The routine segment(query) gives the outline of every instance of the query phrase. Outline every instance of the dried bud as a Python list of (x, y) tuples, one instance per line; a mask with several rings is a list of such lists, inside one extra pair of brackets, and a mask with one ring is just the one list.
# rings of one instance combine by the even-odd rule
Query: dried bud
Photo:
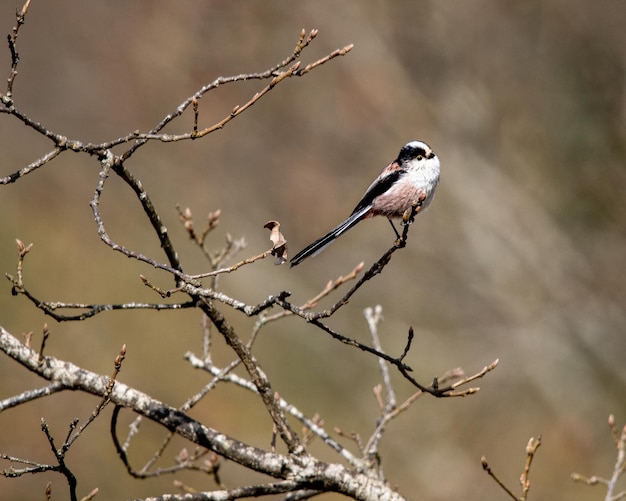
[(183, 463), (189, 460), (189, 454), (186, 448), (183, 448), (179, 453), (176, 458), (176, 461), (179, 463)]
[(287, 242), (286, 240), (280, 231), (280, 223), (272, 219), (263, 226), (270, 230), (270, 239), (273, 244), (271, 254), (278, 258), (275, 264), (280, 265), (287, 261)]

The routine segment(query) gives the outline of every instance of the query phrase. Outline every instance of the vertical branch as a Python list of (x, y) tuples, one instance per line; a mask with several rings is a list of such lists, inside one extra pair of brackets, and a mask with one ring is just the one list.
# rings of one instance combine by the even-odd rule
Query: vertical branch
[[(383, 318), (381, 305), (378, 305), (374, 308), (366, 308), (364, 311), (364, 315), (368, 323), (368, 325), (372, 339), (372, 344), (375, 349), (382, 353), (383, 352), (377, 328)], [(388, 364), (383, 358), (378, 358), (379, 367), (381, 372), (387, 395), (386, 401), (384, 407), (384, 412), (389, 412), (395, 408), (397, 404), (395, 392), (391, 383), (389, 368)]]
[[(162, 223), (160, 218), (140, 182), (122, 166), (116, 164), (116, 159), (109, 149), (101, 155), (100, 160), (102, 167), (99, 180), (90, 204), (93, 212), (99, 236), (104, 243), (113, 249), (138, 260), (148, 263), (154, 267), (171, 272), (176, 278), (177, 285), (183, 282), (180, 278), (184, 275), (177, 254), (167, 233), (167, 229)], [(109, 237), (100, 213), (99, 205), (106, 181), (112, 169), (133, 188), (152, 224), (164, 250), (169, 259), (172, 266), (168, 266), (157, 262), (140, 253), (134, 252), (116, 243)]]
[[(122, 163), (115, 162), (112, 167), (113, 171), (123, 180), (128, 184), (135, 193), (150, 221), (150, 222), (158, 237), (161, 245), (167, 257), (171, 267), (182, 273), (182, 267), (179, 258), (169, 237), (167, 229), (163, 223), (146, 191), (144, 189), (140, 181), (136, 178), (126, 169)], [(177, 275), (176, 284), (180, 286), (180, 279)]]
[(626, 497), (626, 490), (616, 494), (618, 480), (626, 469), (626, 424), (622, 429), (618, 436), (613, 415), (611, 415), (609, 419), (609, 423), (611, 426), (613, 433), (616, 438), (617, 454), (617, 459), (614, 466), (613, 474), (609, 480), (607, 492), (607, 499), (615, 500), (621, 497)]
[(529, 477), (531, 465), (534, 457), (537, 450), (541, 444), (541, 436), (536, 438), (532, 437), (530, 438), (526, 448), (527, 456), (522, 474), (520, 477), (520, 483), (522, 487), (522, 492), (521, 501), (526, 501), (529, 489), (530, 489), (530, 482)]
[(573, 481), (584, 483), (588, 485), (605, 485), (607, 490), (605, 497), (605, 501), (615, 501), (626, 498), (626, 489), (616, 493), (617, 485), (619, 480), (626, 470), (626, 424), (620, 431), (616, 425), (614, 415), (610, 414), (608, 419), (608, 423), (617, 451), (617, 456), (611, 477), (607, 479), (596, 475), (588, 477), (577, 473), (572, 473), (571, 477)]
[(217, 329), (224, 337), (227, 343), (236, 353), (244, 365), (256, 387), (271, 417), (277, 428), (279, 434), (287, 446), (290, 453), (295, 454), (303, 453), (304, 449), (296, 433), (289, 425), (283, 412), (276, 401), (274, 392), (267, 377), (254, 357), (238, 336), (235, 331), (222, 314), (208, 300), (204, 299), (199, 303), (200, 309), (206, 314)]
[(65, 450), (57, 448), (46, 422), (42, 417), (41, 422), (41, 428), (47, 439), (53, 454), (58, 462), (58, 467), (53, 468), (65, 476), (69, 485), (70, 493), (70, 499), (73, 501), (79, 501), (76, 492), (77, 484), (77, 480), (75, 476), (67, 466), (65, 462)]
[(12, 96), (13, 84), (17, 74), (17, 66), (20, 60), (16, 45), (19, 30), (25, 21), (25, 16), (30, 5), (31, 0), (27, 0), (21, 10), (16, 11), (16, 24), (13, 28), (12, 33), (7, 37), (10, 51), (12, 64), (11, 65), (10, 75), (7, 81), (6, 104), (10, 105), (12, 101)]

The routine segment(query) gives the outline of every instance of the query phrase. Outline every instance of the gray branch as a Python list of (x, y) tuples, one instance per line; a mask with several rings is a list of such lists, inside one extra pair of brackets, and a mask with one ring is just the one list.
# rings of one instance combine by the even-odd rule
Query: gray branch
[[(294, 482), (292, 490), (311, 489), (322, 489), (328, 492), (338, 492), (358, 500), (378, 501), (382, 500), (397, 501), (405, 499), (380, 480), (363, 472), (358, 472), (343, 465), (322, 462), (304, 452), (297, 455), (284, 455), (266, 451), (246, 444), (202, 424), (176, 409), (116, 380), (110, 396), (111, 402), (118, 406), (128, 408), (196, 444), (255, 471), (277, 478)], [(40, 358), (37, 352), (24, 344), (0, 325), (0, 350), (29, 370), (54, 384), (60, 384), (66, 389), (81, 391), (103, 397), (111, 378), (84, 369), (72, 363), (48, 356)]]

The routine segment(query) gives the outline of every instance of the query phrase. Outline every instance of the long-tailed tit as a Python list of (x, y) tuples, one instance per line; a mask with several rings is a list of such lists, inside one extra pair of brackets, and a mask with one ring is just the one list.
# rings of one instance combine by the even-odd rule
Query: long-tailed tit
[(328, 233), (305, 248), (290, 260), (292, 268), (308, 257), (316, 255), (320, 252), (338, 237), (350, 229), (362, 220), (379, 215), (385, 216), (389, 219), (401, 217), (416, 202), (421, 202), (418, 208), (420, 212), (427, 208), (433, 198), (440, 174), (440, 163), (438, 157), (428, 145), (420, 141), (411, 141), (402, 147), (397, 158), (386, 167), (367, 190), (349, 217)]

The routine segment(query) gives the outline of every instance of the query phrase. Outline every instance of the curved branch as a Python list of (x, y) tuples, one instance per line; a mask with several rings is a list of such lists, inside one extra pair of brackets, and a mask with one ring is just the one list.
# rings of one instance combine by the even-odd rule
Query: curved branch
[[(101, 158), (102, 169), (97, 187), (90, 205), (92, 209), (100, 238), (112, 249), (161, 269), (165, 270), (175, 275), (178, 284), (180, 281), (180, 277), (184, 275), (178, 256), (170, 239), (166, 228), (139, 180), (121, 165), (117, 163), (112, 153), (107, 150)], [(169, 260), (170, 266), (159, 263), (139, 253), (134, 252), (112, 241), (106, 232), (99, 208), (100, 201), (104, 185), (112, 168), (134, 191), (150, 221), (160, 241), (161, 245)]]
[[(200, 446), (258, 472), (274, 477), (298, 482), (300, 489), (318, 489), (345, 494), (359, 500), (387, 499), (391, 501), (400, 501), (404, 499), (383, 482), (364, 473), (349, 469), (342, 465), (322, 462), (305, 453), (294, 456), (268, 452), (241, 442), (202, 424), (184, 413), (116, 380), (109, 397), (112, 403), (118, 406), (126, 407)], [(94, 373), (71, 363), (47, 356), (40, 360), (37, 352), (20, 342), (0, 325), (0, 350), (32, 372), (49, 381), (62, 383), (67, 389), (82, 391), (93, 395), (102, 396), (109, 392), (110, 377)]]

